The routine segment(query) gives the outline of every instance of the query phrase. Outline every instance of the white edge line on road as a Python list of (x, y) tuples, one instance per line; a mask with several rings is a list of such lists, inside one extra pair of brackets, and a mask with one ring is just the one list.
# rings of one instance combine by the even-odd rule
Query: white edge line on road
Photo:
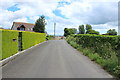
[(44, 43), (48, 41), (43, 41), (45, 42), (42, 42), (31, 47), (25, 50), (19, 52), (7, 58), (0, 61), (0, 65), (1, 63), (0, 67), (1, 67), (11, 61), (19, 55), (31, 49), (35, 48), (35, 47)]

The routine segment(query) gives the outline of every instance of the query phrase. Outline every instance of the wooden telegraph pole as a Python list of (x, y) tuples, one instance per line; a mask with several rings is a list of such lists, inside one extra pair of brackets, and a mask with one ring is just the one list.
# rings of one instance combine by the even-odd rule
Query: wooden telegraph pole
[(55, 39), (55, 35), (56, 23), (54, 23), (54, 37)]

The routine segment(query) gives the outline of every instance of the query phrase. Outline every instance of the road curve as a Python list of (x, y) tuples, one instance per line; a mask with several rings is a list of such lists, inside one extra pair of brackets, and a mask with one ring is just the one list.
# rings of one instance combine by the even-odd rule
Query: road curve
[(28, 51), (23, 54), (20, 55), (12, 61), (7, 64), (8, 65), (3, 66), (2, 70), (3, 78), (111, 78), (111, 76), (106, 72), (102, 69), (96, 64), (91, 61), (85, 56), (81, 54), (76, 50), (69, 45), (65, 40), (50, 40), (52, 41), (48, 41), (40, 45), (39, 46)]

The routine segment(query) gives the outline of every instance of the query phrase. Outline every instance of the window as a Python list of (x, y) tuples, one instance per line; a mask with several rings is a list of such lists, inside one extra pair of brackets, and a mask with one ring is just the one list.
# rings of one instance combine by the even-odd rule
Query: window
[(21, 31), (24, 31), (26, 29), (24, 28), (20, 28)]
[(20, 30), (19, 26), (17, 29), (18, 30)]
[(22, 25), (19, 27), (21, 31), (25, 31), (25, 27), (26, 26)]

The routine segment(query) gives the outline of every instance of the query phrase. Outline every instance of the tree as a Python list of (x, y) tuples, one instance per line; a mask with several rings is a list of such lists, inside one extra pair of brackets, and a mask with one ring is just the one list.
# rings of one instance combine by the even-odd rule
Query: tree
[(65, 28), (64, 31), (64, 36), (66, 37), (68, 34), (69, 36), (68, 32), (68, 28)]
[(45, 20), (45, 16), (41, 15), (43, 16), (38, 17), (40, 18), (36, 20), (35, 25), (33, 29), (33, 31), (43, 33), (45, 33), (45, 27), (46, 23)]
[(92, 31), (92, 26), (88, 24), (86, 24), (86, 30), (87, 30), (91, 29)]
[(85, 32), (84, 25), (80, 25), (79, 28), (79, 34), (84, 34)]
[(73, 28), (69, 28), (68, 30), (70, 34), (74, 34), (77, 33), (77, 29)]
[(99, 35), (99, 32), (91, 29), (90, 29), (86, 31), (86, 34), (95, 34)]
[(117, 33), (115, 29), (109, 29), (107, 32), (108, 35), (117, 35)]
[(64, 36), (67, 37), (69, 35), (77, 33), (77, 29), (73, 28), (68, 28), (70, 29), (66, 28), (64, 30)]

